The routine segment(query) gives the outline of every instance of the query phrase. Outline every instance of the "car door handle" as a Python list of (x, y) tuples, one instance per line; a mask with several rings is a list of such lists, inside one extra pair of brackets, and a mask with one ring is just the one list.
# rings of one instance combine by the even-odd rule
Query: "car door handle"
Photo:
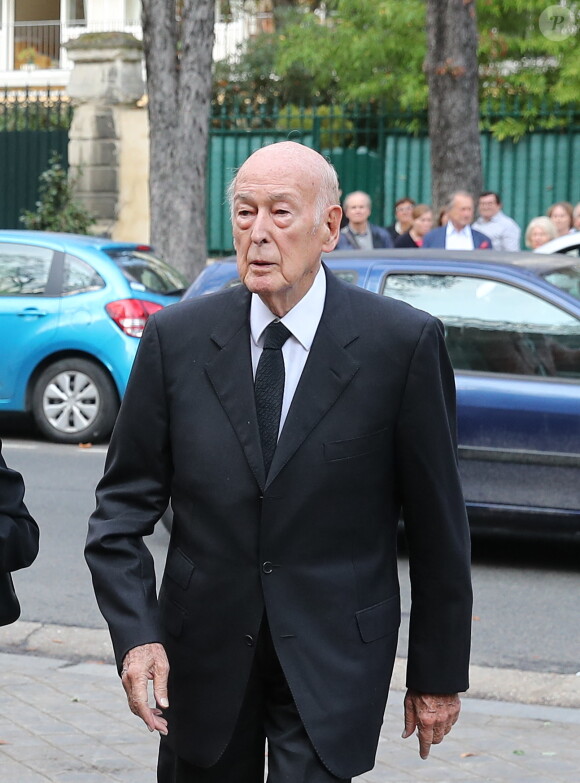
[(38, 317), (43, 317), (48, 315), (49, 312), (41, 310), (37, 308), (27, 308), (17, 313), (18, 316), (23, 317), (31, 316)]

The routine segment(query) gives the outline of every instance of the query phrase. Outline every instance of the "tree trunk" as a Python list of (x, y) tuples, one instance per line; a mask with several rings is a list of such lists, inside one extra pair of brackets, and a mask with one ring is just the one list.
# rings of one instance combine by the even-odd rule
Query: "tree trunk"
[(207, 256), (206, 223), (206, 175), (211, 93), (211, 73), (215, 15), (215, 3), (211, 0), (184, 0), (179, 3), (179, 19), (176, 2), (165, 0), (142, 0), (142, 17), (145, 59), (147, 74), (150, 150), (149, 188), (150, 192), (151, 243), (162, 257), (181, 271), (191, 281), (203, 267)]
[(478, 69), (477, 58), (477, 33), (474, 0), (427, 0), (427, 55), (425, 64), (429, 90), (429, 130), (431, 145), (432, 198), (435, 211), (443, 205), (454, 190), (467, 190), (477, 199), (482, 187), (481, 157), (479, 131)]

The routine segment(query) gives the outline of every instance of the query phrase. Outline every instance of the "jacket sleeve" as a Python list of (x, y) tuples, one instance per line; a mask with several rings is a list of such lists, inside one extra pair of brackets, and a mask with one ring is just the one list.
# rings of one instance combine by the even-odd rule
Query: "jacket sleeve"
[(4, 573), (14, 571), (29, 566), (34, 560), (38, 552), (39, 532), (37, 524), (31, 516), (24, 502), (24, 483), (21, 475), (17, 472), (8, 468), (1, 454), (1, 441), (0, 444), (0, 572)]
[(445, 345), (442, 323), (430, 317), (424, 327), (411, 360), (397, 426), (397, 449), (398, 483), (408, 544), (412, 602), (411, 609), (407, 674), (407, 686), (426, 693), (452, 693), (467, 690), (472, 610), (469, 530), (457, 463), (455, 393), (454, 376)]
[(109, 626), (118, 667), (128, 650), (142, 644), (163, 641), (158, 612), (153, 558), (142, 537), (149, 535), (166, 508), (169, 499), (172, 468), (168, 434), (168, 424), (160, 343), (153, 316), (148, 322), (143, 334), (123, 401), (109, 445), (104, 475), (96, 490), (97, 507), (90, 519), (85, 554), (92, 576), (97, 602)]

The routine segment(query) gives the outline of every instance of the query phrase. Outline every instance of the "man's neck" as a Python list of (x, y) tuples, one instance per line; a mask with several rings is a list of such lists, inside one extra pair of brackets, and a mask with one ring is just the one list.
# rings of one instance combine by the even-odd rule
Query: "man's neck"
[(457, 224), (455, 221), (451, 220), (451, 224), (456, 232), (460, 232), (464, 230), (466, 227), (465, 225)]

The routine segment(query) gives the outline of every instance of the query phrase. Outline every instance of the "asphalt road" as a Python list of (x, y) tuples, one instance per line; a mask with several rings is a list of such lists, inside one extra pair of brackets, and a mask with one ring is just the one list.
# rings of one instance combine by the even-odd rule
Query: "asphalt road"
[[(484, 666), (573, 674), (580, 670), (580, 625), (578, 621), (578, 600), (580, 584), (580, 544), (576, 542), (552, 542), (476, 535), (473, 548), (473, 576), (475, 592), (472, 663)], [(106, 449), (103, 445), (84, 448), (51, 444), (35, 440), (32, 435), (10, 434), (2, 427), (5, 459), (24, 474), (27, 487), (26, 500), (41, 529), (40, 555), (31, 568), (14, 575), (23, 610), (22, 620), (95, 628), (106, 627), (94, 600), (89, 573), (82, 554), (88, 517), (94, 506), (94, 489), (103, 469)], [(410, 602), (405, 551), (399, 556), (404, 614), (399, 653), (405, 655), (406, 624)], [(166, 531), (159, 525), (148, 542), (159, 572), (163, 564), (168, 538)]]

